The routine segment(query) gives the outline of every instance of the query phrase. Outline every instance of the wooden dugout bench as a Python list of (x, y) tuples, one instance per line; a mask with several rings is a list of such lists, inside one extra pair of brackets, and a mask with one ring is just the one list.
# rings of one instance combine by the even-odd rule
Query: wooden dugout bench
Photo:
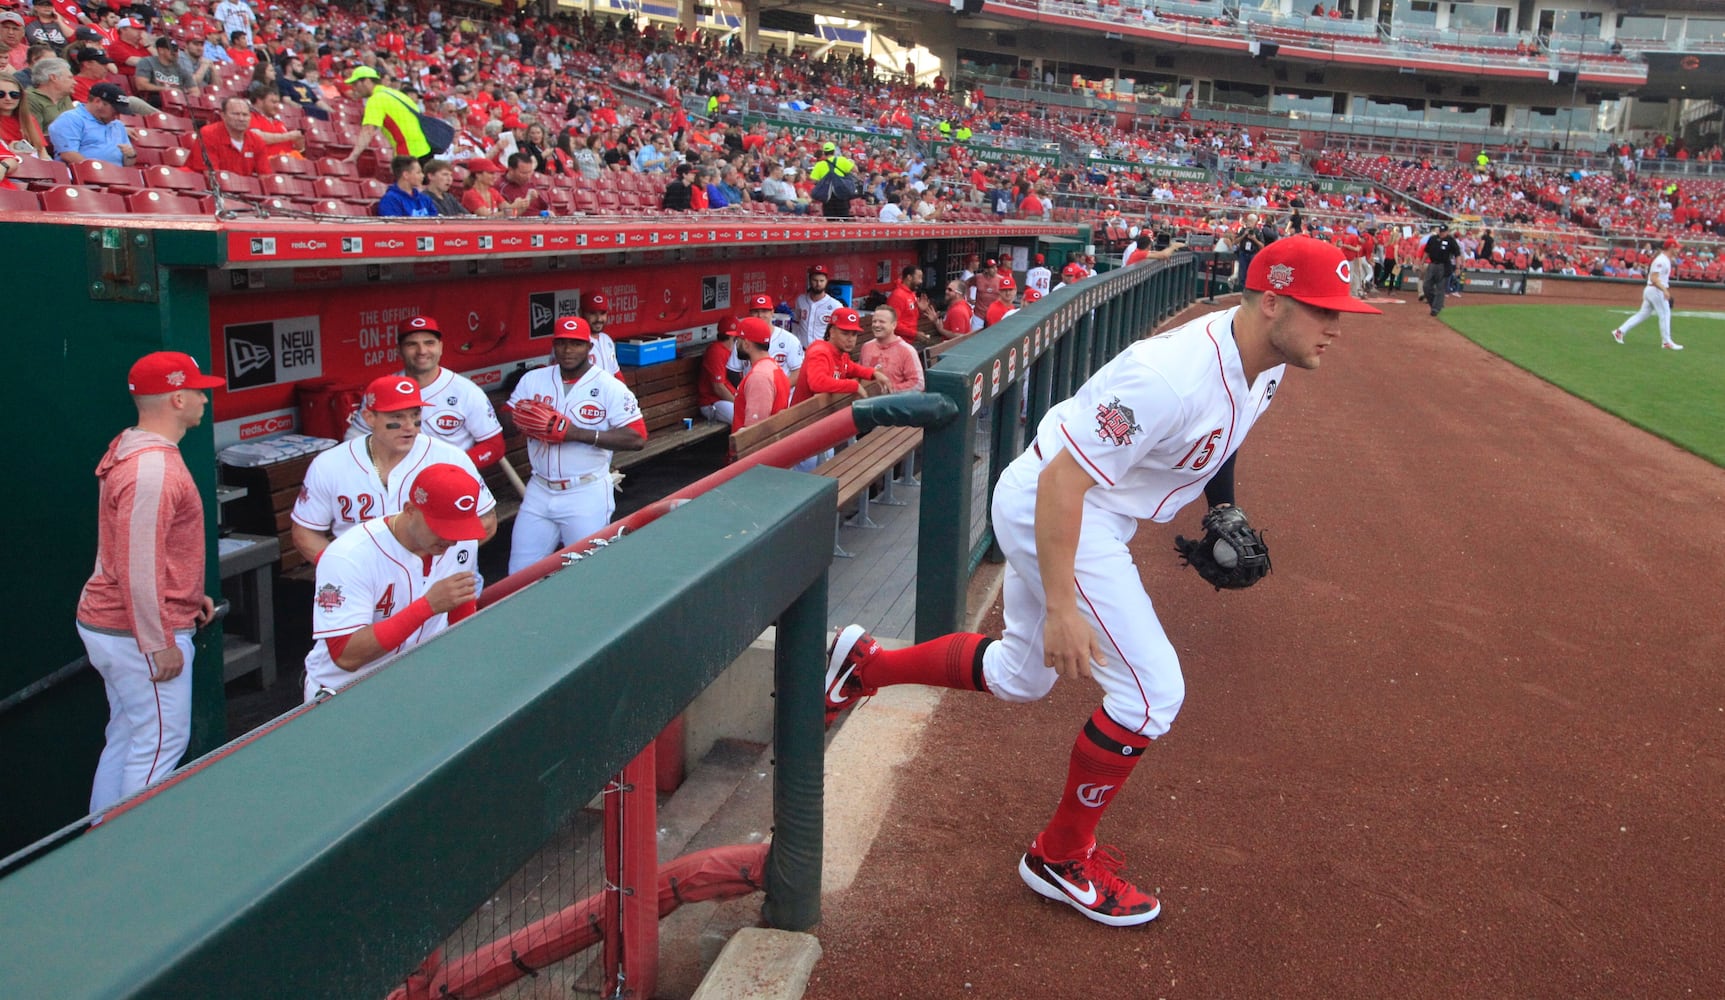
[[(923, 430), (917, 427), (884, 427), (875, 429), (852, 441), (813, 469), (813, 473), (838, 480), (837, 517), (850, 526), (866, 528), (877, 527), (869, 516), (870, 491), (876, 482), (881, 482), (881, 492), (871, 501), (889, 506), (903, 506), (905, 502), (894, 497), (894, 485), (921, 486), (913, 471), (915, 454), (922, 444)], [(857, 397), (847, 394), (819, 394), (730, 436), (732, 457), (741, 459), (821, 420), (830, 414), (848, 407)], [(849, 519), (843, 519), (843, 510), (854, 501), (857, 509)], [(848, 559), (851, 555), (835, 543), (835, 556)]]

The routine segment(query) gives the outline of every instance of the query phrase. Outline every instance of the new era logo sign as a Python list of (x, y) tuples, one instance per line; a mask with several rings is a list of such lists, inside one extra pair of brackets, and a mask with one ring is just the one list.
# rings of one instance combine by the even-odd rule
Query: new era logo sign
[(416, 248), (418, 252), (431, 252), (435, 250), (435, 238), (431, 236), (420, 236), (416, 238)]
[(530, 336), (535, 338), (549, 336), (553, 331), (553, 324), (557, 317), (555, 293), (532, 293), (530, 297), (529, 305), (530, 323)]
[(540, 234), (535, 234), (530, 236), (530, 246), (534, 248), (542, 248), (545, 244), (545, 237)]
[(255, 256), (272, 256), (276, 254), (276, 238), (250, 238), (250, 255)]
[(363, 253), (365, 248), (364, 239), (360, 237), (342, 237), (341, 242), (341, 251), (345, 254), (358, 254)]
[(272, 358), (272, 352), (260, 343), (235, 338), (229, 341), (229, 358), (230, 382), (238, 383), (246, 380), (246, 376), (269, 366)]
[(492, 249), (493, 245), (493, 237), (488, 235), (478, 236), (478, 249), (485, 250)]

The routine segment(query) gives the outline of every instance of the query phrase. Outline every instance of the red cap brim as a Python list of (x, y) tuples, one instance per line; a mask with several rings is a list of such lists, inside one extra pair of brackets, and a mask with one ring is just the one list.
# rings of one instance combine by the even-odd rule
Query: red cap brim
[(443, 540), (452, 542), (477, 541), (485, 537), (486, 530), (485, 525), (478, 514), (462, 514), (456, 517), (446, 519), (433, 516), (423, 508), (419, 508), (429, 528)]
[(1314, 308), (1327, 309), (1347, 313), (1382, 315), (1381, 310), (1349, 295), (1339, 295), (1328, 297), (1308, 297), (1288, 296)]
[(188, 376), (184, 385), (178, 388), (189, 389), (211, 389), (221, 387), (225, 384), (225, 380), (221, 377), (214, 375), (197, 374)]

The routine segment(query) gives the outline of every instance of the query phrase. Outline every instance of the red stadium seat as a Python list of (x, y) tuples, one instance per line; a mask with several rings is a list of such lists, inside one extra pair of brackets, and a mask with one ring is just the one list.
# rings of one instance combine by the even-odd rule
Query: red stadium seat
[(180, 146), (176, 133), (146, 127), (135, 130), (131, 133), (132, 143), (136, 149), (152, 148), (150, 149), (173, 148)]
[(598, 204), (600, 212), (606, 214), (618, 214), (622, 207), (621, 197), (616, 190), (605, 190), (598, 193)]
[(316, 171), (312, 163), (304, 158), (286, 155), (278, 155), (270, 158), (268, 165), (270, 170), (275, 173), (294, 176), (309, 177), (316, 175)]
[(331, 176), (320, 176), (313, 180), (312, 187), (316, 197), (324, 199), (332, 199), (343, 200), (358, 197), (358, 189), (355, 182)]
[(321, 214), (332, 215), (344, 215), (348, 213), (345, 203), (337, 199), (317, 199), (310, 205), (311, 211)]
[(241, 175), (226, 171), (217, 171), (215, 177), (217, 187), (226, 194), (253, 197), (261, 196), (262, 190), (256, 178)]
[(190, 148), (178, 148), (159, 151), (161, 165), (177, 168), (185, 167), (191, 160), (193, 152)]
[(579, 190), (574, 193), (574, 206), (577, 211), (586, 214), (598, 214), (600, 206), (597, 193), (591, 190)]
[(73, 182), (78, 185), (108, 189), (120, 194), (126, 194), (141, 191), (146, 187), (142, 172), (134, 167), (117, 166), (102, 160), (88, 159), (73, 166), (72, 171)]
[(347, 162), (343, 159), (332, 157), (326, 157), (314, 161), (314, 169), (318, 176), (344, 178), (357, 178), (359, 173), (355, 164)]
[(132, 196), (126, 201), (130, 211), (135, 214), (174, 215), (204, 215), (199, 199), (178, 196), (157, 191), (146, 191)]
[(369, 200), (374, 201), (382, 198), (391, 185), (375, 179), (368, 178), (357, 181), (359, 200)]
[(149, 188), (173, 192), (178, 191), (194, 191), (202, 193), (207, 190), (207, 183), (202, 176), (191, 172), (163, 165), (144, 169), (142, 174), (145, 185)]
[(43, 190), (56, 186), (69, 185), (72, 179), (70, 169), (62, 162), (31, 157), (23, 157), (8, 173), (8, 178), (14, 182), (23, 183), (32, 190)]
[(311, 198), (314, 192), (311, 182), (305, 178), (281, 174), (263, 175), (258, 178), (262, 192), (267, 197), (271, 196), (290, 199), (299, 198)]
[(22, 190), (0, 189), (0, 211), (35, 212), (41, 210), (41, 203), (39, 195), (30, 191)]
[(118, 195), (100, 192), (93, 189), (73, 186), (60, 186), (42, 193), (42, 204), (45, 211), (98, 215), (122, 216), (128, 212), (125, 200)]
[(180, 133), (191, 131), (194, 124), (191, 119), (159, 111), (144, 118), (143, 123), (146, 128), (164, 131), (172, 133)]

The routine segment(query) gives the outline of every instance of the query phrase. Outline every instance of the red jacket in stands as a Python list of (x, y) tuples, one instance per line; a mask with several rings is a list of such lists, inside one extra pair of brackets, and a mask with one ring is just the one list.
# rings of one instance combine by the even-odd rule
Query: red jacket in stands
[[(209, 165), (212, 169), (244, 176), (255, 176), (263, 171), (268, 154), (263, 141), (248, 129), (243, 142), (236, 147), (223, 122), (218, 120), (201, 128), (198, 133), (198, 143), (208, 157)], [(195, 169), (201, 165), (201, 161), (196, 156), (190, 165)]]

